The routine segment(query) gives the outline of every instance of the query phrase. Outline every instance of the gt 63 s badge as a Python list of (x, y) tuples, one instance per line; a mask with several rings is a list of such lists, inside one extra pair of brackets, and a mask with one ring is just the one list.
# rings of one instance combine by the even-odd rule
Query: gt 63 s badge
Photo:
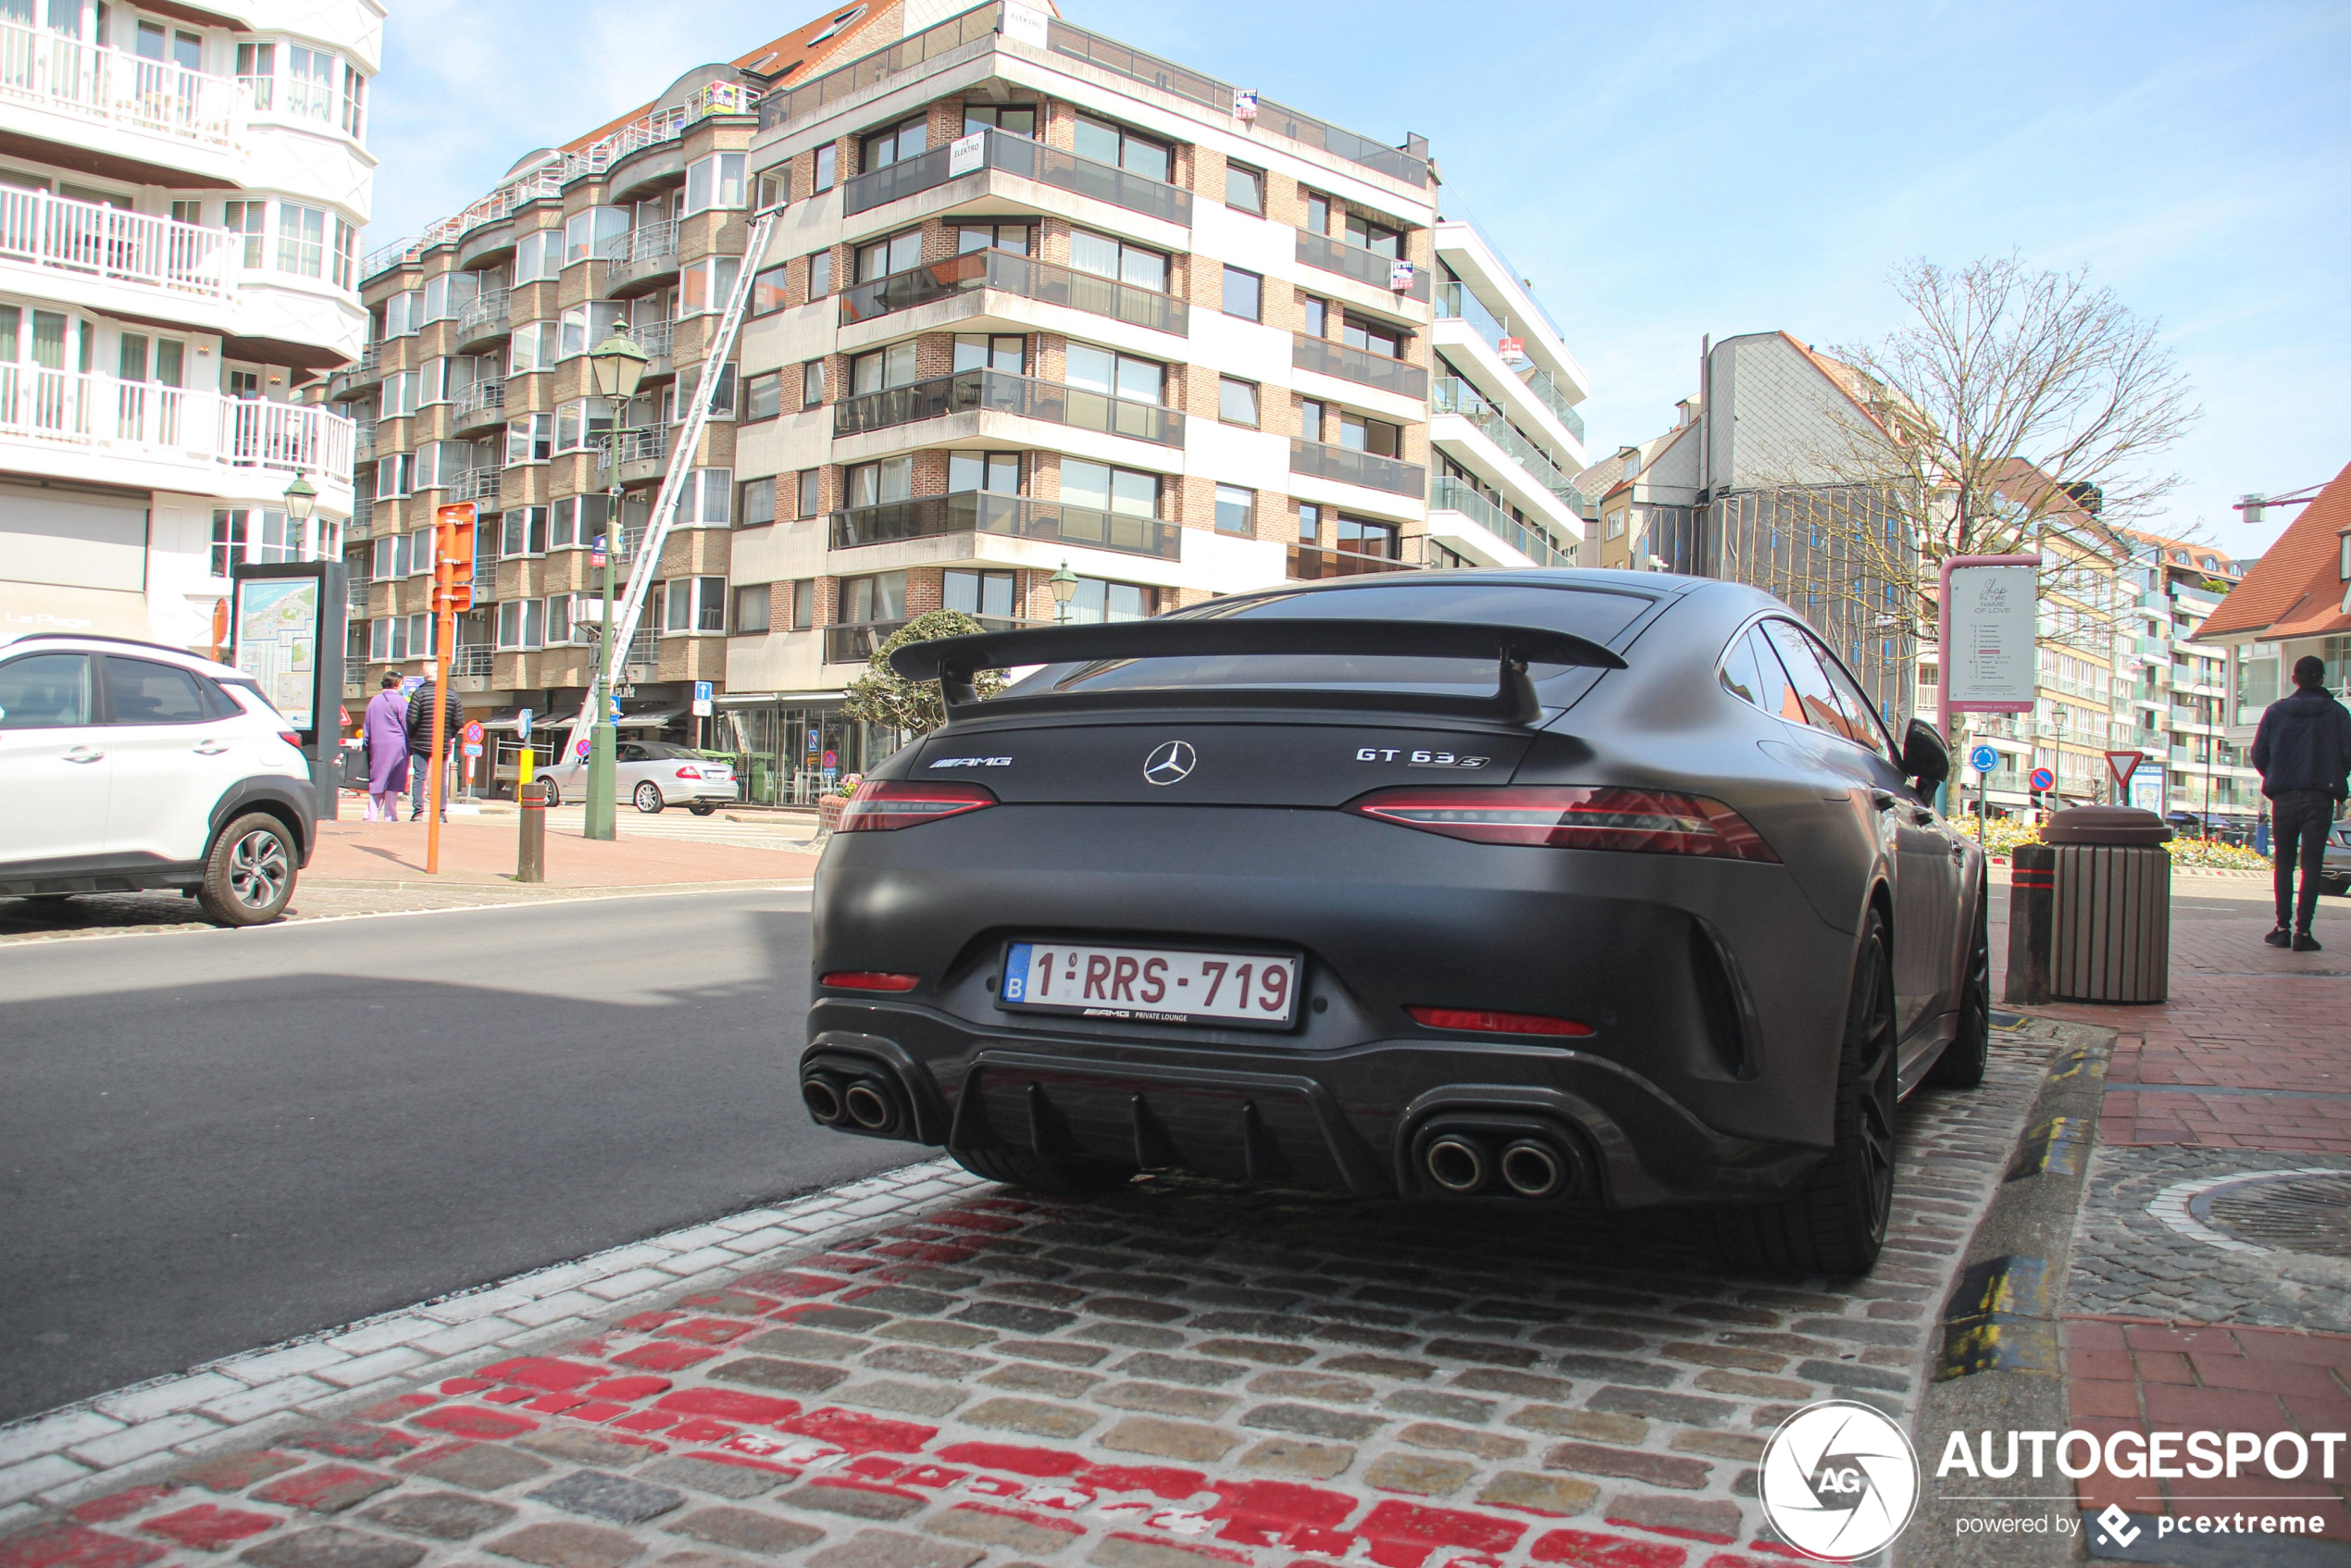
[(1490, 759), (1485, 756), (1458, 754), (1449, 751), (1394, 748), (1363, 747), (1357, 750), (1354, 760), (1364, 763), (1394, 764), (1400, 762), (1406, 766), (1462, 769), (1476, 769), (1487, 766)]

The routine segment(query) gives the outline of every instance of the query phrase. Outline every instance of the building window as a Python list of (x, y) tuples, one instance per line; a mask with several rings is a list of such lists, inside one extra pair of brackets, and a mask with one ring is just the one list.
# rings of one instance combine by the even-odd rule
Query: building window
[(1227, 266), (1223, 268), (1222, 307), (1225, 314), (1254, 321), (1262, 319), (1263, 278), (1258, 274)]
[(777, 478), (767, 477), (742, 482), (740, 487), (737, 510), (737, 527), (749, 528), (772, 524), (777, 520), (776, 501)]
[(845, 504), (850, 507), (863, 507), (907, 500), (911, 494), (912, 455), (904, 455), (849, 467), (844, 469)]
[(364, 141), (366, 91), (368, 79), (355, 68), (345, 65), (342, 74), (343, 88), (341, 110), (341, 124), (344, 132), (355, 141)]
[(1256, 492), (1250, 489), (1221, 484), (1215, 486), (1214, 504), (1215, 528), (1219, 532), (1253, 537)]
[(857, 396), (910, 384), (917, 380), (917, 344), (913, 339), (851, 357), (849, 395)]
[(378, 459), (375, 494), (378, 499), (404, 497), (410, 494), (414, 470), (414, 458), (412, 454), (393, 454)]
[(1339, 417), (1340, 447), (1390, 458), (1400, 458), (1402, 452), (1402, 430), (1399, 425), (1343, 411)]
[(755, 274), (749, 307), (751, 316), (762, 316), (785, 308), (788, 302), (787, 289), (788, 267), (780, 265), (764, 269)]
[[(1023, 374), (1025, 369), (1025, 338), (1019, 335), (993, 335), (958, 334), (953, 341), (952, 372), (957, 373), (978, 369), (991, 369), (1014, 375)], [(1085, 384), (1076, 381), (1073, 375), (1070, 384)], [(1072, 345), (1072, 354), (1076, 353), (1076, 345)]]
[(566, 359), (587, 354), (604, 341), (624, 319), (628, 305), (623, 302), (600, 301), (571, 306), (563, 311), (560, 319), (561, 331), (558, 357)]
[(237, 45), (235, 75), (250, 106), (256, 111), (268, 112), (274, 108), (275, 44), (271, 43), (242, 43)]
[(625, 257), (630, 227), (630, 214), (627, 208), (604, 205), (587, 208), (571, 215), (566, 221), (563, 260), (566, 267), (589, 259), (610, 260)]
[(1075, 151), (1081, 156), (1110, 165), (1164, 182), (1172, 179), (1172, 149), (1168, 144), (1113, 123), (1082, 114), (1076, 117)]
[(503, 602), (498, 605), (497, 645), (503, 649), (534, 649), (542, 645), (543, 621), (543, 600), (529, 599)]
[(1341, 551), (1394, 559), (1399, 557), (1400, 534), (1398, 526), (1338, 514), (1333, 521), (1328, 545)]
[(337, 57), (330, 53), (289, 44), (286, 48), (286, 86), (283, 109), (286, 114), (331, 121), (336, 116)]
[(1022, 470), (1021, 454), (1014, 452), (950, 451), (947, 490), (952, 493), (983, 491), (1014, 495), (1020, 492)]
[(1158, 590), (1149, 586), (1109, 581), (1104, 579), (1080, 577), (1067, 609), (1067, 620), (1074, 624), (1101, 624), (1106, 622), (1123, 622), (1149, 618), (1156, 613)]
[(802, 367), (802, 407), (806, 408), (822, 405), (826, 395), (826, 361), (820, 358), (804, 362)]
[(591, 547), (609, 521), (611, 497), (606, 493), (597, 492), (554, 500), (550, 509), (549, 547), (554, 549)]
[(685, 476), (678, 504), (677, 521), (679, 527), (726, 527), (730, 525), (733, 491), (732, 468), (703, 468), (691, 471)]
[(777, 417), (781, 412), (782, 377), (780, 372), (767, 372), (744, 380), (742, 419), (747, 423)]
[(1349, 243), (1370, 250), (1375, 255), (1391, 259), (1400, 259), (1402, 255), (1400, 231), (1350, 212), (1346, 218), (1346, 239)]
[(357, 243), (360, 230), (337, 215), (334, 220), (335, 244), (333, 266), (333, 280), (337, 287), (349, 290), (356, 287)]
[(720, 153), (695, 161), (687, 167), (683, 213), (688, 217), (706, 210), (741, 208), (745, 204), (746, 155), (742, 153)]
[(1157, 474), (1064, 457), (1060, 464), (1060, 492), (1062, 501), (1100, 511), (1143, 517), (1157, 517), (1161, 479)]
[(1226, 167), (1225, 197), (1228, 206), (1260, 217), (1264, 216), (1264, 176), (1263, 172), (1238, 164), (1228, 163)]
[(770, 629), (771, 586), (766, 584), (738, 587), (733, 592), (733, 635), (762, 635)]
[(733, 256), (713, 256), (685, 265), (680, 271), (676, 311), (678, 317), (724, 311), (737, 281), (742, 259)]
[(548, 549), (549, 516), (547, 507), (535, 506), (512, 508), (504, 513), (501, 532), (501, 557), (544, 554)]
[(918, 156), (926, 147), (927, 118), (919, 114), (896, 125), (865, 134), (861, 139), (861, 172), (871, 172)]
[(1036, 106), (984, 105), (966, 104), (964, 108), (964, 131), (967, 134), (986, 128), (1032, 139), (1036, 136), (1038, 113)]
[(839, 620), (845, 623), (865, 624), (902, 620), (905, 616), (905, 594), (907, 573), (902, 570), (839, 579)]
[(1168, 290), (1169, 258), (1163, 253), (1122, 242), (1113, 237), (1076, 229), (1071, 231), (1071, 265), (1075, 269), (1112, 279), (1163, 293)]
[(1302, 439), (1320, 443), (1324, 438), (1325, 405), (1321, 400), (1300, 398), (1298, 402), (1300, 416), (1300, 431)]
[(1259, 403), (1259, 388), (1256, 383), (1229, 378), (1219, 378), (1219, 418), (1224, 422), (1255, 427), (1260, 424)]
[(1304, 333), (1310, 337), (1323, 338), (1327, 336), (1328, 305), (1325, 300), (1311, 296), (1301, 296)]
[(607, 442), (616, 425), (614, 399), (593, 397), (559, 404), (555, 411), (556, 429), (554, 451), (560, 452), (599, 449)]
[(245, 561), (249, 514), (247, 508), (215, 509), (213, 516), (211, 552), (211, 575), (216, 578), (229, 578), (233, 565)]
[(557, 322), (546, 321), (516, 328), (511, 339), (509, 355), (509, 374), (519, 375), (552, 368), (560, 356), (560, 326)]
[(1347, 345), (1364, 352), (1394, 359), (1402, 359), (1406, 336), (1400, 329), (1369, 320), (1350, 314), (1344, 317), (1342, 335)]
[(815, 623), (815, 616), (816, 581), (811, 578), (793, 581), (790, 586), (790, 630), (803, 630), (811, 628)]
[(919, 230), (911, 230), (856, 247), (856, 280), (865, 282), (911, 269), (920, 263), (921, 237)]
[(977, 617), (1009, 619), (1014, 616), (1015, 578), (1014, 572), (953, 569), (943, 572), (942, 604), (944, 608)]
[(327, 213), (320, 209), (280, 201), (278, 207), (279, 231), (278, 270), (316, 279), (325, 277), (326, 234)]
[(551, 228), (525, 233), (518, 238), (514, 259), (514, 282), (518, 285), (526, 282), (559, 280), (563, 261), (564, 237), (562, 230)]
[(828, 250), (811, 254), (807, 260), (808, 291), (807, 297), (812, 302), (828, 295), (831, 292), (832, 255)]
[(544, 462), (551, 459), (554, 451), (554, 417), (552, 414), (541, 413), (518, 417), (509, 420), (504, 464), (510, 466)]
[(1066, 347), (1064, 379), (1069, 385), (1155, 405), (1163, 402), (1166, 367), (1160, 363), (1088, 344), (1070, 342)]
[(954, 224), (958, 255), (991, 249), (1000, 249), (1014, 255), (1026, 255), (1030, 254), (1031, 230), (1026, 223), (965, 223)]
[(828, 143), (815, 150), (812, 193), (830, 190), (836, 182), (838, 145)]
[(671, 579), (665, 585), (663, 629), (670, 633), (724, 632), (725, 627), (727, 584), (725, 578), (713, 576)]
[(1319, 193), (1308, 192), (1304, 193), (1307, 211), (1306, 230), (1312, 233), (1326, 235), (1329, 231), (1330, 198)]
[(820, 512), (822, 469), (812, 468), (800, 471), (797, 477), (797, 516), (803, 519), (816, 517)]

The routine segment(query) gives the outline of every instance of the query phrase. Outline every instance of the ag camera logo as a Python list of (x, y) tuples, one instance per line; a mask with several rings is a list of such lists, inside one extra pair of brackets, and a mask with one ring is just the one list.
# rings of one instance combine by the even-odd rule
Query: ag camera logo
[(1913, 1517), (1921, 1487), (1921, 1467), (1902, 1428), (1872, 1408), (1849, 1401), (1829, 1400), (1799, 1409), (1774, 1431), (1762, 1461), (1760, 1493), (1766, 1517), (1788, 1545), (1815, 1560), (1849, 1562), (1876, 1553), (1900, 1535)]

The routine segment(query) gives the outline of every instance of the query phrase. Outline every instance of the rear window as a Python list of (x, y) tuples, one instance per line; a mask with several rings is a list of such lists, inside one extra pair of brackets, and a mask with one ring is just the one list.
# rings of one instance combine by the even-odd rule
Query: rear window
[[(1561, 630), (1610, 646), (1657, 602), (1655, 595), (1627, 591), (1422, 579), (1412, 581), (1337, 591), (1281, 592), (1195, 607), (1167, 618), (1260, 617), (1480, 622)], [(1316, 654), (1258, 656), (1222, 655), (1101, 662), (1080, 666), (1049, 666), (1009, 689), (1006, 695), (1222, 686), (1239, 689), (1315, 687), (1415, 691), (1480, 695), (1494, 691), (1492, 664), (1459, 659)], [(1581, 694), (1598, 672), (1574, 666), (1536, 664), (1531, 671), (1545, 706), (1564, 706)]]

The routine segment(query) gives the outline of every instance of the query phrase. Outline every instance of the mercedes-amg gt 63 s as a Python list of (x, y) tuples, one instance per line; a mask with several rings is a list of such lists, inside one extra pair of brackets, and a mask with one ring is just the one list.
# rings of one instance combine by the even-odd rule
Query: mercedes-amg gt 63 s
[[(950, 721), (879, 765), (849, 802), (817, 875), (804, 1101), (823, 1125), (939, 1147), (985, 1177), (1072, 1194), (1161, 1168), (1355, 1194), (1563, 1209), (1698, 1204), (1728, 1260), (1774, 1271), (1860, 1273), (1877, 1258), (1891, 1207), (1897, 1100), (1921, 1083), (1973, 1086), (1984, 1072), (1988, 1021), (1984, 860), (1929, 803), (1949, 764), (1942, 738), (1915, 719), (1898, 745), (1836, 655), (1775, 598), (1737, 584), (1650, 574), (1574, 570), (1380, 576), (1236, 596), (1146, 622), (1001, 631), (906, 646), (892, 656), (900, 674), (941, 683)], [(981, 674), (1040, 666), (990, 698)]]

